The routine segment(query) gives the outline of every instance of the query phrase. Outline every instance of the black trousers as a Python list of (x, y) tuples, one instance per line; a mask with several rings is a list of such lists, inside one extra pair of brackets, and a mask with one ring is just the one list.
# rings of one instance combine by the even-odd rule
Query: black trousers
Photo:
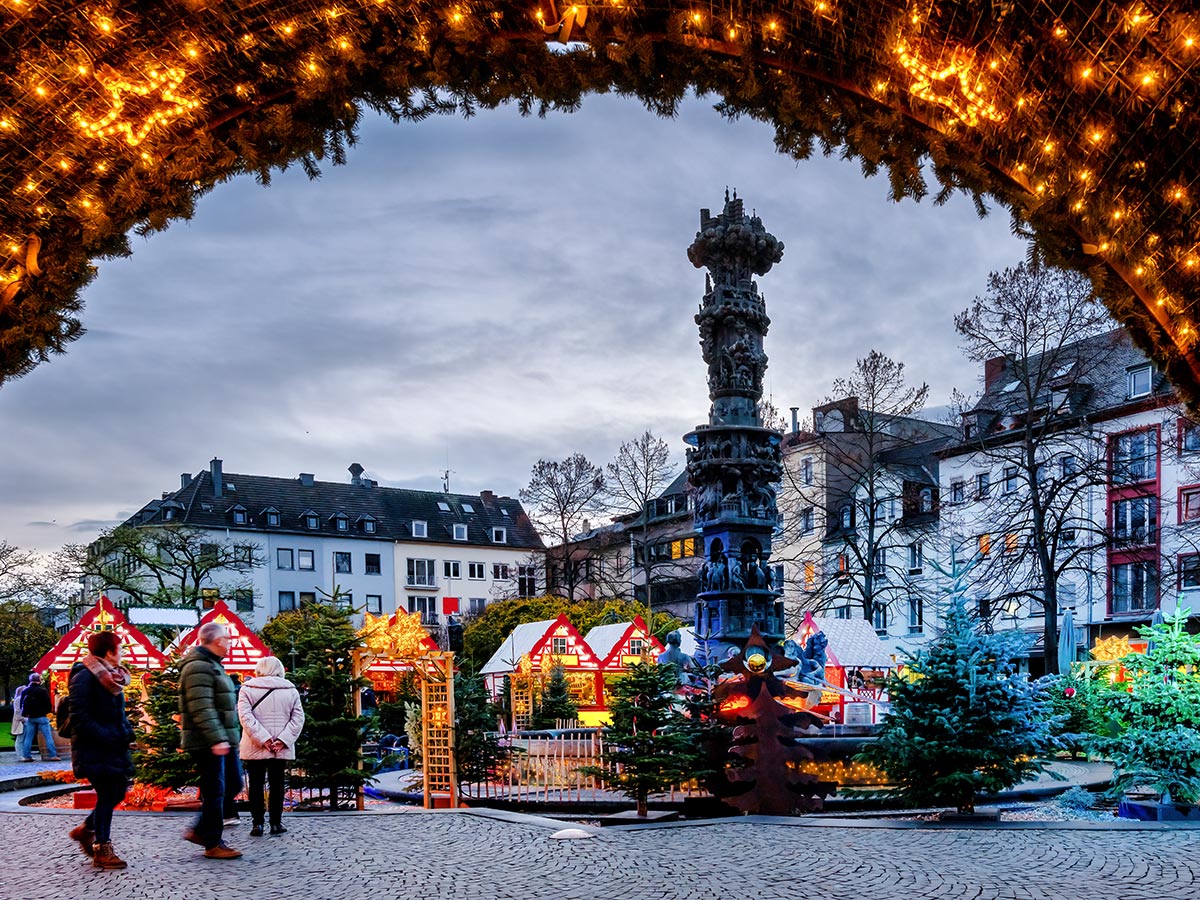
[(253, 823), (260, 825), (264, 823), (264, 781), (269, 783), (269, 798), (266, 804), (269, 808), (270, 824), (280, 826), (283, 808), (286, 761), (281, 759), (265, 759), (263, 760), (244, 760), (243, 764), (247, 772), (249, 780), (249, 802)]

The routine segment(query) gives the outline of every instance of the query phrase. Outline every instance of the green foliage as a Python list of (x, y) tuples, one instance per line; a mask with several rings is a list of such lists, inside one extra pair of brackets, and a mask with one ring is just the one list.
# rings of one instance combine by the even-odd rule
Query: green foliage
[(1050, 732), (1060, 741), (1063, 748), (1075, 753), (1086, 751), (1096, 736), (1111, 736), (1114, 728), (1113, 718), (1107, 710), (1104, 697), (1110, 692), (1107, 688), (1107, 681), (1100, 681), (1093, 677), (1078, 677), (1074, 675), (1050, 675), (1038, 681), (1051, 705)]
[[(181, 736), (179, 722), (179, 684), (181, 656), (177, 653), (171, 653), (166, 669), (152, 674), (144, 708), (143, 730), (134, 754), (135, 780), (142, 783), (173, 790), (197, 784), (199, 779), (190, 755), (180, 750)], [(127, 714), (132, 722), (137, 723), (139, 718), (127, 708)]]
[(613, 683), (611, 708), (612, 722), (605, 735), (604, 767), (590, 770), (610, 787), (636, 801), (638, 816), (647, 815), (647, 799), (650, 794), (663, 791), (689, 777), (693, 773), (697, 753), (688, 735), (686, 719), (675, 707), (678, 670), (674, 665), (638, 664), (630, 667), (628, 674)]
[(1106, 694), (1106, 705), (1122, 727), (1116, 737), (1097, 740), (1096, 747), (1109, 756), (1115, 768), (1110, 791), (1117, 796), (1135, 786), (1146, 786), (1181, 803), (1200, 803), (1200, 639), (1188, 633), (1186, 627), (1190, 611), (1179, 607), (1160, 624), (1138, 627), (1138, 633), (1149, 641), (1146, 654), (1130, 654), (1121, 661), (1130, 680), (1127, 691), (1114, 691)]
[(576, 720), (578, 716), (578, 708), (570, 693), (569, 684), (564, 668), (557, 664), (552, 670), (540, 696), (536, 702), (531, 726), (535, 729), (554, 728), (559, 720)]
[[(512, 631), (520, 624), (553, 619), (564, 613), (573, 626), (582, 634), (599, 624), (630, 621), (636, 616), (645, 614), (645, 606), (639, 602), (623, 599), (570, 601), (561, 597), (546, 595), (535, 598), (512, 598), (488, 604), (483, 612), (470, 618), (464, 629), (464, 658), (477, 668), (482, 668)], [(671, 631), (681, 627), (682, 621), (667, 614), (655, 613), (650, 628), (653, 634), (661, 640)]]
[(733, 739), (733, 727), (718, 716), (719, 704), (715, 694), (722, 670), (717, 662), (712, 664), (689, 671), (688, 689), (682, 695), (684, 718), (681, 730), (687, 737), (688, 745), (696, 752), (689, 776), (698, 780), (715, 796), (724, 796), (731, 791), (727, 769), (745, 766), (744, 757), (728, 755)]
[(498, 720), (497, 712), (489, 697), (482, 676), (461, 673), (455, 677), (455, 756), (460, 784), (477, 784), (492, 778), (497, 767), (507, 758), (507, 753), (500, 745), (495, 733)]
[(960, 597), (955, 595), (942, 635), (925, 651), (910, 659), (908, 676), (888, 678), (891, 709), (879, 729), (877, 740), (865, 748), (859, 759), (884, 770), (897, 786), (894, 796), (912, 806), (952, 805), (962, 812), (973, 811), (976, 794), (1002, 791), (1044, 770), (1046, 764), (1037, 758), (1057, 746), (1051, 733), (1050, 706), (1042, 690), (1019, 675), (1012, 635), (977, 633)]
[(25, 683), (29, 672), (44, 653), (52, 648), (60, 637), (55, 630), (42, 624), (36, 607), (27, 602), (19, 600), (7, 600), (0, 603), (0, 682), (4, 687), (6, 698), (11, 703), (12, 691), (18, 686)]
[(362, 735), (367, 720), (353, 715), (354, 693), (370, 682), (353, 674), (353, 655), (360, 645), (352, 620), (353, 612), (340, 602), (340, 592), (336, 588), (329, 602), (306, 603), (277, 630), (264, 627), (264, 637), (274, 651), (282, 633), (296, 648), (297, 666), (291, 677), (300, 685), (305, 707), (306, 720), (303, 738), (297, 745), (296, 772), (291, 780), (298, 786), (327, 791), (332, 808), (337, 808), (341, 797), (371, 777), (360, 768)]
[(1057, 805), (1066, 809), (1077, 811), (1089, 810), (1095, 807), (1096, 801), (1095, 795), (1078, 784), (1069, 788), (1056, 798)]

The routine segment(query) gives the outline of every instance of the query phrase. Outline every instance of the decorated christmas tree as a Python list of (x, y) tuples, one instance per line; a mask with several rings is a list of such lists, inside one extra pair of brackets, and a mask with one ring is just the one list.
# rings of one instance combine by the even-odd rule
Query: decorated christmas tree
[(560, 721), (572, 721), (578, 719), (578, 708), (570, 693), (570, 687), (564, 668), (560, 665), (555, 665), (535, 707), (533, 728), (555, 728)]
[(953, 556), (950, 570), (934, 565), (948, 580), (948, 603), (943, 630), (929, 648), (909, 658), (905, 674), (888, 679), (891, 708), (879, 729), (877, 740), (865, 748), (859, 759), (885, 771), (896, 788), (892, 796), (911, 806), (953, 805), (960, 813), (973, 813), (977, 794), (1003, 791), (1042, 772), (1046, 766), (1041, 757), (1056, 746), (1051, 731), (1050, 704), (1042, 689), (1019, 674), (1016, 656), (1020, 646), (1013, 635), (981, 632), (966, 607), (966, 576), (971, 566), (961, 566)]
[[(181, 659), (180, 654), (172, 653), (164, 669), (151, 675), (142, 717), (143, 733), (139, 736), (134, 757), (136, 782), (174, 790), (199, 783), (198, 775), (190, 755), (181, 751), (181, 734), (179, 722), (179, 670)], [(136, 713), (127, 705), (127, 714), (136, 727), (138, 720)]]
[(651, 663), (639, 663), (631, 666), (627, 674), (613, 683), (610, 708), (612, 723), (605, 735), (604, 767), (587, 770), (598, 777), (607, 785), (634, 800), (640, 817), (648, 815), (648, 796), (663, 791), (691, 776), (696, 755), (685, 728), (686, 720), (675, 707), (678, 672), (674, 666)]

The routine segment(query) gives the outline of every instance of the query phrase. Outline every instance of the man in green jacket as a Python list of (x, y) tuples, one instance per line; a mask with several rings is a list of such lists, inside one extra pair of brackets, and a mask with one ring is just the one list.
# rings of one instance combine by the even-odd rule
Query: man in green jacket
[(205, 857), (217, 859), (233, 859), (243, 855), (223, 842), (223, 812), (226, 788), (236, 791), (242, 782), (237, 750), (240, 736), (235, 689), (221, 662), (229, 650), (230, 636), (226, 625), (212, 622), (200, 627), (197, 645), (184, 656), (180, 670), (181, 747), (191, 754), (200, 777), (201, 813), (194, 825), (185, 835), (186, 839), (205, 847)]

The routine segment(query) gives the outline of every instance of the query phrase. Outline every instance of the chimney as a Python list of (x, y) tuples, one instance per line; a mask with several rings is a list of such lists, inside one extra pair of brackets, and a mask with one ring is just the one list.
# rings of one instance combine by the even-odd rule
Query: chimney
[(799, 407), (790, 407), (791, 415), (791, 434), (798, 434), (799, 429), (798, 414)]
[(491, 506), (495, 504), (496, 498), (495, 494), (489, 490), (480, 491), (480, 498), (485, 506)]
[(314, 475), (311, 473), (299, 473), (299, 480), (301, 485), (309, 487), (314, 486)]
[(188, 487), (192, 479), (191, 473), (181, 473), (180, 478), (180, 490), (184, 489)]
[(362, 485), (363, 481), (361, 476), (364, 471), (364, 467), (360, 464), (356, 462), (349, 465), (348, 470), (351, 475), (351, 483), (354, 485)]
[(223, 496), (223, 490), (224, 486), (223, 481), (222, 460), (214, 457), (210, 463), (210, 472), (213, 484), (213, 493), (215, 497), (219, 498)]
[(984, 365), (984, 387), (985, 391), (991, 390), (993, 386), (1000, 378), (1004, 373), (1009, 360), (1004, 356), (999, 356), (987, 360)]

